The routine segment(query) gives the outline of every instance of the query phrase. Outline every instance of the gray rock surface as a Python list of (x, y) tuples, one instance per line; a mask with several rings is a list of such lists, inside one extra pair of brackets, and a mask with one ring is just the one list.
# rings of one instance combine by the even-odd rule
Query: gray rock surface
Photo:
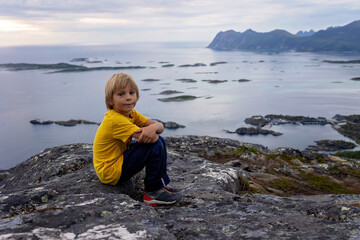
[[(360, 209), (357, 207), (360, 201), (360, 195), (324, 195), (283, 197), (268, 195), (244, 193), (244, 183), (249, 177), (249, 173), (239, 168), (211, 162), (197, 155), (197, 150), (183, 151), (191, 146), (214, 145), (232, 146), (242, 144), (234, 140), (213, 138), (180, 137), (166, 139), (169, 143), (168, 156), (168, 171), (172, 181), (171, 186), (180, 189), (183, 195), (183, 200), (175, 206), (165, 207), (151, 207), (141, 202), (143, 171), (131, 180), (119, 186), (110, 186), (102, 184), (98, 179), (92, 165), (92, 144), (78, 144), (59, 146), (45, 150), (10, 170), (8, 175), (0, 182), (0, 239), (155, 239), (360, 239)], [(178, 143), (188, 143), (182, 148)]]

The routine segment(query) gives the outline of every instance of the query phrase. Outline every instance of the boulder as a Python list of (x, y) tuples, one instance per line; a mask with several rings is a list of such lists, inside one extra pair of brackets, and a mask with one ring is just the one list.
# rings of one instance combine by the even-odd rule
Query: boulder
[(249, 189), (247, 183), (250, 179), (249, 173), (239, 168), (211, 162), (199, 156), (195, 148), (194, 152), (178, 147), (177, 143), (186, 143), (186, 146), (217, 145), (231, 146), (242, 144), (233, 140), (208, 138), (184, 137), (165, 139), (169, 141), (168, 160), (168, 173), (172, 181), (170, 186), (180, 189), (184, 200), (173, 206), (151, 207), (141, 202), (143, 171), (127, 182), (118, 186), (103, 185), (98, 179), (92, 165), (92, 144), (70, 144), (46, 149), (10, 170), (8, 175), (0, 182), (0, 239), (175, 239), (347, 239), (360, 237), (360, 209), (356, 206), (360, 201), (360, 195), (332, 195), (281, 197), (272, 195), (254, 194), (247, 193)]

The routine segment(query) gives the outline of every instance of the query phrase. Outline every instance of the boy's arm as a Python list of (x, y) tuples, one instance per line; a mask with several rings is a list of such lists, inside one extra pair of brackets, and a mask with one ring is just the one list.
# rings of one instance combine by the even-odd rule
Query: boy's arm
[(138, 139), (139, 142), (148, 143), (153, 143), (157, 141), (158, 139), (158, 135), (162, 133), (164, 131), (164, 127), (163, 124), (154, 120), (148, 119), (145, 123), (143, 128), (136, 130), (132, 136), (137, 139)]

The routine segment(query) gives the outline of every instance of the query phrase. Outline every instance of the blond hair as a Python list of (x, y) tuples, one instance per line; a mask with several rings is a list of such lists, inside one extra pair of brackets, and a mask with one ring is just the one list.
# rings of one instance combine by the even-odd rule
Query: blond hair
[(113, 95), (117, 90), (126, 88), (130, 83), (130, 87), (134, 88), (135, 91), (137, 95), (137, 99), (139, 99), (140, 95), (139, 94), (139, 90), (137, 85), (133, 78), (128, 74), (124, 73), (119, 73), (115, 74), (107, 80), (105, 87), (105, 101), (107, 109), (113, 109), (113, 107), (110, 103), (112, 100)]

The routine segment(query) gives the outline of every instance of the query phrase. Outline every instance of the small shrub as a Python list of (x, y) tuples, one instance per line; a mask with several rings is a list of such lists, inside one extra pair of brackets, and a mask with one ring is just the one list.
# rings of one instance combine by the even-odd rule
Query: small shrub
[(259, 193), (259, 191), (255, 188), (250, 186), (249, 181), (241, 176), (241, 174), (239, 174), (238, 177), (240, 181), (240, 192), (245, 193)]

